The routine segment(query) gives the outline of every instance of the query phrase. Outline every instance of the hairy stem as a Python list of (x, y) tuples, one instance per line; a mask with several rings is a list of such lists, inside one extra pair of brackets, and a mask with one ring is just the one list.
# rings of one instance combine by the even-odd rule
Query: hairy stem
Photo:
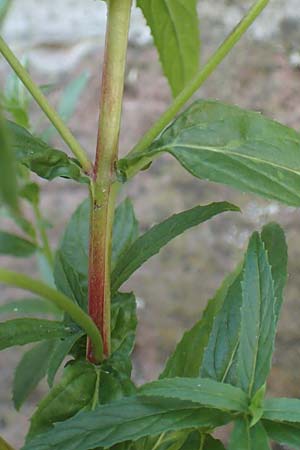
[(102, 340), (99, 331), (89, 316), (78, 306), (70, 299), (68, 297), (44, 283), (21, 274), (3, 269), (0, 269), (0, 282), (8, 285), (20, 288), (33, 293), (52, 302), (59, 308), (68, 314), (78, 325), (84, 329), (91, 340), (92, 344), (94, 359), (97, 363), (101, 362), (103, 357)]
[[(128, 35), (132, 0), (108, 0), (108, 17), (100, 104), (100, 114), (94, 175), (91, 187), (92, 206), (91, 211), (89, 277), (89, 313), (102, 334), (104, 353), (108, 357), (110, 353), (110, 271), (112, 228), (117, 186), (115, 178), (115, 167), (117, 159), (122, 106)], [(88, 344), (87, 356), (92, 362), (93, 358)]]
[(39, 88), (34, 82), (26, 70), (15, 55), (0, 35), (0, 52), (28, 90), (48, 118), (61, 136), (64, 141), (68, 146), (74, 155), (79, 161), (86, 174), (91, 174), (92, 170), (92, 165), (88, 158), (88, 156), (74, 136), (55, 110), (49, 103), (47, 99)]
[[(224, 59), (252, 24), (269, 2), (269, 0), (258, 0), (249, 10), (243, 18), (212, 56), (204, 67), (174, 100), (170, 106), (142, 138), (127, 156), (133, 156), (144, 151), (174, 118), (185, 104), (202, 85), (214, 71), (216, 68)], [(133, 176), (141, 169), (147, 165), (152, 160), (147, 160), (147, 158), (142, 158), (139, 165), (135, 167), (134, 172), (129, 174), (129, 176)]]

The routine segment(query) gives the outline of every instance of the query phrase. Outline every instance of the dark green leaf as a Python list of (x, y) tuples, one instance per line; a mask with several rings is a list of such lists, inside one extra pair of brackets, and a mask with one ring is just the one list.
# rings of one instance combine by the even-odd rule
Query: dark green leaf
[(241, 285), (242, 275), (242, 265), (239, 265), (235, 272), (231, 275), (231, 281), (224, 296), (223, 303), (214, 320), (207, 347), (206, 347), (201, 368), (201, 376), (213, 379), (222, 382), (233, 382), (231, 372), (234, 367), (234, 363), (239, 345), (241, 315), (240, 311), (242, 302), (242, 289)]
[(57, 340), (55, 344), (52, 352), (49, 359), (48, 370), (47, 369), (48, 375), (48, 383), (51, 388), (52, 386), (57, 372), (64, 360), (69, 354), (71, 350), (77, 341), (83, 336), (84, 336), (84, 332), (79, 331), (72, 336), (66, 338), (61, 340)]
[(48, 364), (55, 342), (55, 340), (49, 340), (38, 344), (30, 350), (24, 354), (16, 369), (13, 384), (13, 401), (16, 409), (19, 410), (22, 405), (29, 395), (35, 389), (39, 382), (43, 379), (47, 372)]
[(12, 313), (21, 314), (56, 314), (54, 315), (60, 314), (60, 311), (50, 302), (46, 300), (37, 298), (26, 298), (24, 299), (8, 301), (0, 306), (0, 314), (8, 314)]
[(245, 412), (248, 410), (248, 397), (242, 390), (228, 384), (222, 383), (212, 380), (200, 378), (174, 378), (170, 379), (164, 379), (146, 384), (139, 389), (138, 394), (144, 396), (174, 398), (179, 400), (195, 402), (200, 404), (202, 406), (223, 410)]
[(173, 353), (168, 360), (165, 369), (159, 378), (184, 377), (195, 377), (199, 376), (205, 350), (207, 346), (215, 318), (223, 303), (228, 291), (236, 276), (235, 271), (226, 278), (213, 299), (211, 299), (203, 313), (202, 317), (192, 328), (192, 329), (186, 332)]
[(125, 354), (130, 355), (133, 349), (135, 339), (135, 335), (137, 323), (136, 310), (136, 301), (133, 294), (118, 293), (112, 298), (111, 313), (111, 339), (112, 353), (119, 349)]
[(270, 450), (269, 440), (266, 431), (261, 423), (256, 424), (254, 427), (250, 428), (249, 421), (245, 418), (240, 418), (235, 421), (235, 425), (232, 433), (230, 438), (228, 450)]
[(101, 376), (100, 386), (99, 403), (102, 404), (110, 403), (119, 399), (130, 396), (136, 394), (136, 388), (130, 378), (131, 374), (131, 362), (128, 356), (117, 352), (102, 364), (100, 378)]
[(28, 436), (31, 439), (36, 435), (44, 432), (52, 428), (54, 423), (67, 420), (79, 411), (90, 406), (92, 402), (95, 391), (97, 376), (95, 367), (87, 362), (83, 361), (78, 361), (70, 364), (66, 367), (64, 375), (60, 383), (53, 388), (47, 396), (40, 403), (36, 411), (31, 419), (31, 424)]
[(271, 398), (265, 400), (264, 405), (264, 409), (263, 418), (274, 421), (283, 422), (300, 422), (300, 399), (282, 398)]
[(162, 0), (158, 2), (154, 0), (138, 0), (138, 6), (141, 8), (153, 35), (154, 41), (159, 53), (163, 69), (171, 87), (174, 97), (178, 94), (195, 75), (199, 69), (200, 44), (199, 35), (199, 28), (197, 12), (197, 0), (185, 0), (183, 4), (180, 0)]
[(10, 136), (7, 129), (4, 119), (3, 120), (1, 109), (0, 112), (0, 200), (1, 200), (14, 211), (17, 212), (18, 210), (17, 185), (17, 175), (15, 158), (12, 149)]
[(296, 423), (286, 423), (274, 422), (266, 420), (263, 420), (263, 424), (268, 434), (269, 438), (273, 440), (290, 446), (294, 449), (300, 449), (300, 424)]
[(278, 320), (283, 299), (283, 292), (287, 278), (287, 260), (288, 262), (287, 246), (284, 233), (281, 227), (275, 223), (271, 223), (263, 227), (261, 234), (261, 238), (267, 252), (269, 263), (271, 266), (272, 275), (274, 283), (274, 291), (276, 299), (274, 307), (277, 320)]
[[(218, 440), (213, 438), (214, 437), (207, 435), (209, 436), (206, 436), (204, 445), (203, 450), (225, 450), (225, 448), (222, 443), (222, 442)], [(187, 448), (186, 450), (188, 450)]]
[(131, 200), (127, 198), (120, 204), (116, 210), (115, 215), (113, 230), (112, 255), (112, 269), (114, 268), (118, 260), (129, 248), (138, 237), (138, 223), (136, 218)]
[(26, 129), (12, 122), (8, 122), (8, 126), (12, 139), (12, 147), (15, 153), (16, 158), (18, 162), (24, 165), (41, 177), (46, 179), (51, 180), (57, 177), (71, 178), (77, 181), (81, 181), (86, 182), (86, 177), (82, 176), (79, 165), (70, 158), (62, 151), (51, 148), (45, 142), (29, 133)]
[(212, 204), (205, 206), (198, 206), (191, 209), (172, 216), (163, 222), (153, 227), (135, 241), (123, 257), (121, 257), (112, 273), (112, 291), (116, 292), (123, 283), (145, 262), (154, 255), (158, 253), (160, 249), (173, 239), (187, 230), (200, 224), (208, 220), (216, 215), (226, 211), (240, 211), (237, 207), (226, 202), (221, 202)]
[(237, 365), (238, 375), (238, 382), (241, 387), (251, 397), (265, 384), (271, 365), (274, 344), (276, 325), (276, 320), (274, 308), (275, 303), (274, 286), (271, 270), (263, 243), (258, 233), (254, 233), (250, 240), (245, 260), (245, 265), (243, 281), (243, 301), (241, 311), (241, 327), (240, 344), (238, 352), (238, 361)]
[(193, 175), (199, 178), (229, 185), (244, 192), (250, 192), (294, 206), (300, 206), (300, 134), (293, 130), (254, 112), (245, 111), (235, 106), (228, 105), (215, 101), (201, 101), (195, 103), (166, 129), (156, 141), (146, 151), (124, 159), (119, 162), (119, 169), (126, 176), (143, 157), (149, 162), (162, 152), (167, 152), (171, 154)]
[(196, 427), (201, 428), (214, 428), (230, 421), (230, 416), (217, 410), (211, 410), (197, 407), (196, 403), (158, 399), (144, 400), (134, 397), (130, 397), (113, 403), (98, 407), (95, 411), (82, 413), (63, 423), (55, 425), (53, 430), (38, 437), (25, 446), (22, 450), (89, 450), (96, 447), (109, 447), (121, 442), (136, 440), (145, 436), (157, 435), (166, 431), (179, 430)]
[(33, 243), (16, 235), (11, 234), (6, 232), (0, 231), (0, 255), (10, 255), (18, 257), (26, 257), (30, 256), (37, 250), (37, 246)]
[(0, 350), (13, 346), (22, 345), (48, 339), (61, 338), (69, 336), (76, 331), (70, 327), (65, 326), (62, 322), (27, 318), (29, 319), (15, 319), (0, 323)]

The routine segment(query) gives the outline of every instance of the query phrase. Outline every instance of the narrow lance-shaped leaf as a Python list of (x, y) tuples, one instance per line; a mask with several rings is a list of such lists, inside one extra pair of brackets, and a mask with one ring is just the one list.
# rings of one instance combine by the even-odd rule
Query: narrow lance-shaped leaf
[(173, 215), (163, 222), (153, 227), (135, 241), (123, 257), (121, 257), (112, 273), (112, 281), (111, 283), (113, 293), (145, 262), (154, 255), (158, 253), (160, 249), (173, 239), (185, 231), (206, 221), (218, 214), (227, 211), (239, 211), (239, 209), (233, 205), (225, 202), (211, 204), (206, 206), (198, 206), (186, 211)]
[(199, 69), (200, 46), (199, 33), (199, 25), (197, 11), (197, 0), (186, 0), (183, 2), (179, 0), (138, 0), (137, 4), (141, 8), (154, 39), (155, 44), (158, 50), (163, 69), (171, 87), (173, 95), (176, 96), (196, 74)]
[(297, 422), (300, 424), (300, 399), (282, 398), (270, 398), (265, 400), (264, 405), (264, 409), (263, 418), (279, 422)]
[(113, 403), (101, 406), (91, 412), (84, 412), (60, 424), (55, 425), (53, 430), (36, 437), (25, 446), (22, 450), (88, 450), (99, 447), (110, 447), (118, 443), (134, 440), (147, 436), (154, 436), (164, 432), (195, 428), (200, 429), (214, 428), (228, 422), (231, 416), (223, 412), (197, 407), (196, 403), (159, 399), (148, 400), (130, 397)]
[(52, 351), (55, 344), (55, 340), (51, 339), (38, 344), (23, 355), (22, 358), (17, 367), (14, 375), (13, 388), (13, 400), (15, 408), (19, 410), (23, 403), (38, 384), (45, 376), (47, 372), (49, 360), (51, 356)]
[(189, 330), (184, 334), (181, 340), (177, 345), (175, 350), (168, 360), (165, 368), (159, 378), (184, 377), (195, 377), (199, 376), (204, 354), (210, 337), (215, 318), (217, 315), (227, 295), (229, 288), (236, 278), (237, 274), (234, 272), (226, 278), (217, 292), (214, 298), (210, 300), (206, 308), (203, 313), (202, 318)]
[(67, 337), (74, 333), (74, 329), (63, 324), (62, 322), (27, 318), (29, 319), (15, 319), (0, 323), (0, 350), (2, 350), (13, 346), (22, 345), (43, 340)]
[(241, 387), (251, 397), (265, 384), (271, 365), (271, 361), (273, 352), (276, 326), (276, 322), (274, 306), (276, 301), (274, 291), (274, 287), (271, 270), (264, 246), (258, 233), (255, 232), (251, 237), (245, 259), (245, 264), (243, 282), (243, 299), (241, 311), (241, 331), (237, 365), (238, 377), (238, 382)]
[(12, 148), (15, 154), (16, 160), (27, 167), (41, 177), (50, 180), (59, 177), (69, 178), (86, 183), (87, 179), (81, 173), (80, 166), (74, 160), (70, 158), (63, 152), (52, 148), (40, 139), (32, 135), (24, 128), (10, 121), (7, 122), (11, 137)]
[(53, 305), (53, 304), (46, 300), (38, 298), (26, 298), (24, 299), (7, 301), (0, 306), (0, 314), (11, 314), (11, 313), (24, 315), (25, 313), (30, 315), (35, 314), (50, 314), (59, 315), (61, 314), (60, 310)]
[(287, 445), (293, 449), (296, 448), (296, 449), (300, 448), (300, 423), (270, 421), (268, 420), (263, 420), (263, 424), (268, 434), (269, 438), (282, 444)]
[(186, 170), (198, 178), (225, 184), (244, 192), (250, 192), (294, 206), (300, 206), (300, 134), (294, 130), (254, 112), (243, 110), (237, 107), (214, 101), (201, 101), (196, 102), (174, 121), (148, 149), (140, 153), (133, 154), (119, 162), (119, 170), (126, 176), (135, 171), (135, 164), (145, 157), (147, 163), (163, 152), (167, 152), (174, 156)]
[(235, 425), (230, 437), (229, 445), (228, 450), (271, 450), (267, 433), (261, 423), (256, 424), (255, 426), (250, 428), (249, 422), (247, 418), (240, 417), (235, 421)]
[(16, 235), (6, 232), (0, 230), (0, 255), (10, 255), (18, 257), (27, 257), (32, 255), (37, 249), (36, 244)]
[(165, 379), (149, 383), (141, 387), (138, 392), (142, 396), (173, 398), (185, 401), (192, 401), (201, 405), (222, 410), (232, 411), (247, 412), (248, 406), (248, 396), (240, 389), (225, 383), (220, 383), (213, 380), (198, 378), (173, 378), (171, 379)]
[(97, 375), (95, 367), (87, 362), (83, 361), (78, 361), (67, 366), (63, 377), (60, 383), (53, 388), (50, 392), (40, 403), (36, 411), (32, 417), (28, 438), (31, 439), (36, 435), (46, 431), (52, 428), (54, 423), (66, 420), (83, 409), (91, 406), (93, 398), (95, 394)]
[(6, 124), (3, 118), (1, 108), (0, 111), (0, 200), (14, 211), (16, 212), (18, 209), (17, 184), (17, 180), (16, 163), (14, 155), (12, 149), (9, 133), (7, 129)]

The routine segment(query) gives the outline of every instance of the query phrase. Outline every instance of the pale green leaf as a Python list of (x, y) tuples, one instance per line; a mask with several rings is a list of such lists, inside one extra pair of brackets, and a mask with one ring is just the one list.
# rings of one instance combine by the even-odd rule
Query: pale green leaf
[(197, 12), (197, 0), (138, 0), (137, 4), (141, 8), (154, 39), (155, 44), (158, 50), (163, 69), (171, 87), (174, 96), (178, 95), (187, 84), (197, 73), (199, 69), (200, 46), (198, 17)]
[(154, 226), (143, 235), (138, 238), (131, 246), (125, 254), (121, 257), (112, 273), (111, 282), (112, 292), (116, 292), (123, 283), (144, 263), (151, 257), (159, 252), (162, 247), (163, 247), (173, 239), (189, 229), (198, 225), (223, 212), (230, 211), (239, 211), (239, 209), (233, 205), (226, 202), (214, 203), (204, 206), (197, 206), (189, 210), (173, 215), (161, 223)]
[(198, 178), (226, 184), (243, 192), (249, 192), (293, 206), (300, 206), (300, 134), (294, 130), (265, 117), (258, 113), (246, 111), (234, 106), (215, 101), (200, 101), (196, 102), (175, 120), (148, 149), (143, 152), (134, 154), (119, 161), (119, 169), (125, 176), (134, 170), (136, 163), (140, 163), (142, 158), (147, 158), (147, 163), (163, 152), (167, 152), (174, 156), (186, 170)]
[(27, 257), (32, 255), (37, 249), (36, 244), (16, 235), (6, 232), (0, 230), (0, 255), (9, 255), (19, 257)]
[(264, 409), (263, 418), (274, 421), (283, 422), (300, 422), (300, 399), (284, 398), (270, 398), (265, 400), (264, 405)]
[(0, 306), (0, 314), (11, 314), (11, 313), (24, 315), (25, 313), (30, 315), (35, 314), (53, 314), (55, 315), (60, 314), (60, 311), (50, 302), (46, 300), (37, 298), (23, 298), (25, 299), (7, 301)]
[(261, 423), (256, 424), (254, 427), (250, 428), (249, 421), (245, 418), (241, 418), (236, 419), (234, 428), (231, 434), (229, 443), (228, 450), (271, 450), (267, 433)]

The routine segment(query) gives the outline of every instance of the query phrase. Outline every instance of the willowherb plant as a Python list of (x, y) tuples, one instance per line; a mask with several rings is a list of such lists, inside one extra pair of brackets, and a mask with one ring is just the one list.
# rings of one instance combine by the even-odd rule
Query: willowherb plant
[[(98, 449), (133, 450), (221, 450), (226, 447), (212, 435), (216, 428), (232, 422), (233, 426), (227, 449), (232, 450), (268, 450), (271, 439), (300, 449), (300, 399), (265, 398), (266, 382), (270, 370), (277, 324), (287, 275), (287, 249), (284, 234), (279, 225), (272, 223), (252, 235), (244, 257), (234, 272), (228, 276), (193, 328), (186, 332), (168, 360), (159, 380), (136, 387), (131, 378), (131, 354), (134, 344), (137, 319), (134, 293), (122, 292), (122, 286), (138, 268), (175, 237), (221, 213), (239, 211), (238, 207), (225, 202), (199, 206), (172, 216), (140, 235), (132, 203), (128, 198), (116, 207), (116, 197), (124, 184), (166, 152), (174, 156), (181, 166), (197, 178), (220, 183), (293, 206), (300, 206), (300, 135), (294, 130), (256, 113), (213, 100), (198, 100), (179, 115), (182, 108), (239, 40), (267, 4), (269, 0), (258, 0), (205, 65), (199, 70), (199, 39), (196, 0), (138, 0), (138, 6), (142, 11), (152, 32), (164, 71), (175, 99), (167, 110), (124, 158), (117, 159), (128, 35), (132, 0), (106, 0), (108, 12), (105, 58), (103, 68), (98, 139), (95, 161), (91, 160), (60, 117), (68, 119), (87, 79), (84, 74), (69, 86), (60, 103), (59, 114), (50, 106), (43, 92), (33, 81), (24, 67), (0, 37), (0, 51), (14, 71), (1, 97), (2, 108), (15, 122), (0, 118), (0, 190), (2, 203), (25, 237), (0, 231), (0, 253), (24, 257), (36, 254), (49, 281), (39, 281), (5, 269), (0, 269), (0, 282), (20, 288), (35, 296), (5, 303), (0, 312), (28, 316), (0, 322), (0, 350), (19, 345), (38, 343), (24, 354), (16, 371), (13, 388), (13, 402), (18, 409), (43, 377), (47, 377), (50, 391), (33, 414), (24, 450), (87, 450)], [(86, 185), (90, 197), (78, 207), (67, 226), (59, 247), (53, 252), (47, 237), (47, 228), (39, 207), (39, 186), (30, 178), (31, 171), (49, 181), (61, 176)], [(52, 126), (37, 137), (31, 128), (28, 107), (30, 99), (24, 85), (50, 120)], [(73, 154), (74, 158), (48, 144), (53, 129), (57, 130)], [(24, 201), (32, 207), (35, 219), (31, 224), (24, 215)], [(32, 318), (32, 314), (52, 314), (53, 320)], [(55, 376), (67, 357), (68, 361), (59, 380)], [(0, 450), (12, 448), (0, 438)], [(8, 1), (1, 2), (4, 15)]]

